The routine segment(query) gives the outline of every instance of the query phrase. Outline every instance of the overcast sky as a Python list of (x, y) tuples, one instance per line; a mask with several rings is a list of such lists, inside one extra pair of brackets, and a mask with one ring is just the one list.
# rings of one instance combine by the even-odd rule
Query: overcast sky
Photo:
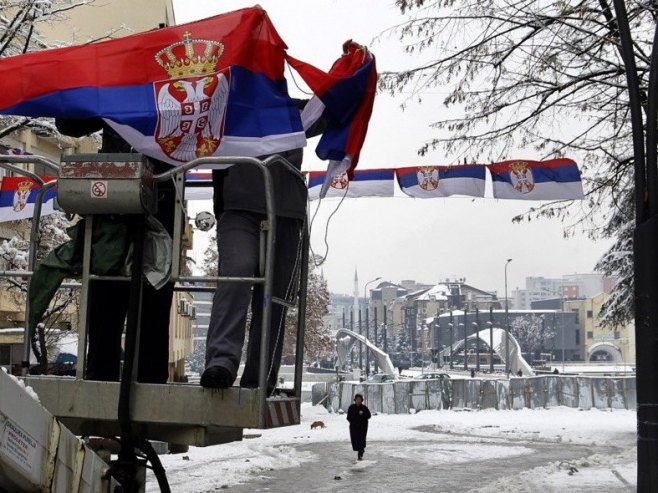
[[(322, 268), (331, 292), (353, 293), (354, 270), (358, 269), (359, 291), (363, 292), (365, 283), (377, 277), (394, 282), (407, 278), (431, 284), (448, 278), (465, 277), (468, 283), (485, 290), (497, 290), (502, 297), (504, 290), (504, 267), (507, 258), (513, 259), (508, 268), (508, 291), (524, 286), (526, 276), (560, 277), (564, 274), (592, 272), (595, 263), (605, 250), (607, 243), (594, 243), (581, 234), (569, 239), (563, 239), (564, 226), (556, 220), (534, 220), (514, 225), (511, 219), (540, 202), (466, 198), (420, 199), (395, 197), (346, 199), (330, 221), (327, 238), (329, 250)], [(369, 46), (376, 56), (379, 71), (408, 67), (416, 61), (403, 53), (394, 38), (372, 43), (374, 36), (405, 19), (389, 0), (262, 0), (260, 4), (268, 13), (279, 33), (288, 45), (290, 54), (325, 70), (340, 56), (342, 43), (349, 38)], [(441, 102), (444, 95), (440, 89), (424, 96), (422, 103), (409, 102), (404, 111), (399, 107), (404, 99), (378, 94), (358, 168), (396, 167), (454, 163), (440, 151), (433, 151), (422, 157), (417, 156), (417, 149), (434, 134), (428, 125), (447, 111)], [(179, 24), (241, 8), (253, 6), (254, 2), (231, 0), (174, 0), (176, 20)], [(316, 254), (326, 255), (324, 240), (328, 217), (339, 205), (339, 199), (324, 200), (312, 226), (312, 248)], [(313, 153), (317, 141), (312, 138), (305, 156), (305, 169), (324, 169), (324, 165)], [(541, 159), (532, 149), (520, 149), (514, 158)], [(290, 92), (297, 97), (301, 94), (289, 78)], [(315, 211), (317, 203), (311, 202), (311, 212)]]

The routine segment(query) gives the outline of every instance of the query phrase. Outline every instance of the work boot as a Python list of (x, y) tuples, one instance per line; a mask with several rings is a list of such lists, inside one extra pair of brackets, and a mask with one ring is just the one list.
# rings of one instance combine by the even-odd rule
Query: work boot
[(222, 366), (213, 366), (207, 368), (203, 373), (200, 380), (200, 385), (205, 388), (218, 389), (230, 388), (235, 379), (229, 370)]

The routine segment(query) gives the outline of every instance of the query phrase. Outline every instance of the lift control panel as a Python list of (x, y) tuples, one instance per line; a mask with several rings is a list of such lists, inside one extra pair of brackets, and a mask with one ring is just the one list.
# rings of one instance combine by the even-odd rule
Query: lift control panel
[(57, 202), (68, 213), (83, 214), (135, 214), (154, 213), (156, 209), (156, 197), (152, 165), (143, 154), (115, 154), (101, 153), (97, 154), (79, 154), (62, 157), (57, 190)]

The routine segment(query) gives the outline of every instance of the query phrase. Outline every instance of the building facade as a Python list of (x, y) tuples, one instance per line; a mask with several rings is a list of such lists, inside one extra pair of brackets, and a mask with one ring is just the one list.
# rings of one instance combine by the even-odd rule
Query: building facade
[[(36, 22), (32, 45), (40, 47), (48, 46), (52, 47), (86, 43), (92, 41), (129, 35), (176, 24), (172, 0), (113, 0), (109, 2), (96, 1), (57, 12), (56, 17)], [(62, 155), (77, 153), (96, 153), (99, 146), (100, 140), (92, 136), (80, 139), (73, 139), (48, 132), (23, 129), (8, 134), (0, 139), (0, 154), (10, 150), (42, 156), (58, 163)], [(180, 380), (184, 372), (184, 359), (192, 350), (192, 322), (193, 318), (192, 297), (184, 293), (176, 293), (172, 307), (172, 319), (170, 327), (170, 379)], [(3, 326), (19, 326), (24, 320), (24, 309), (22, 304), (9, 303), (11, 295), (0, 291), (0, 309), (7, 321)], [(28, 231), (12, 224), (0, 223), (0, 241), (19, 236), (27, 239)], [(0, 343), (0, 354), (3, 360), (12, 361), (16, 351)], [(46, 176), (50, 173), (36, 165), (31, 165), (28, 169), (42, 176)], [(185, 243), (189, 249), (192, 240), (188, 227)], [(11, 174), (0, 169), (0, 176)], [(22, 334), (20, 343), (12, 341), (11, 345), (22, 344)], [(11, 16), (12, 12), (8, 10), (3, 15)]]

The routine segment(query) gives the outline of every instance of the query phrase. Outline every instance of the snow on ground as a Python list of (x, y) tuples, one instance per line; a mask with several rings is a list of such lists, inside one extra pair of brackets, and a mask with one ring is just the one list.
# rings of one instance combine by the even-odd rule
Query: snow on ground
[[(549, 409), (508, 411), (482, 410), (425, 411), (408, 415), (374, 415), (370, 422), (368, 442), (379, 442), (377, 448), (402, 460), (409, 459), (430, 464), (437, 461), (460, 463), (478, 460), (503, 460), (524, 455), (526, 451), (523, 442), (509, 443), (515, 440), (525, 440), (600, 446), (616, 446), (624, 451), (616, 456), (598, 455), (567, 463), (553, 463), (489, 485), (480, 491), (558, 491), (569, 485), (570, 474), (578, 473), (579, 484), (606, 489), (606, 485), (634, 485), (636, 472), (635, 444), (636, 434), (636, 415), (634, 411), (619, 410), (609, 411), (594, 410), (585, 411), (563, 407)], [(276, 469), (303, 467), (304, 463), (318, 459), (314, 453), (295, 450), (297, 445), (326, 442), (344, 442), (350, 454), (348, 425), (345, 414), (329, 413), (322, 407), (303, 403), (301, 425), (268, 430), (245, 430), (245, 439), (241, 442), (202, 448), (191, 447), (188, 453), (160, 456), (170, 482), (178, 486), (173, 490), (194, 492), (212, 490), (254, 480)], [(427, 442), (449, 440), (453, 435), (456, 445), (440, 454)], [(421, 447), (414, 447), (411, 458), (396, 442), (425, 442)], [(151, 474), (146, 491), (158, 491), (157, 483)], [(317, 420), (323, 421), (327, 427), (310, 430), (310, 424)], [(294, 474), (304, 474), (302, 469)]]

